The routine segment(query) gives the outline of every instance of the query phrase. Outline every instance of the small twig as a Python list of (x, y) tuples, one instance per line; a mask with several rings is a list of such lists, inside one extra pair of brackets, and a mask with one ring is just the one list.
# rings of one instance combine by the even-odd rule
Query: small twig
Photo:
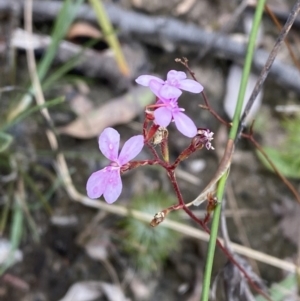
[(202, 91), (201, 94), (203, 98), (206, 105), (205, 107), (203, 106), (199, 106), (202, 107), (204, 109), (206, 109), (218, 120), (222, 123), (229, 127), (231, 126), (231, 124), (227, 122), (216, 113), (212, 108), (209, 103), (206, 95), (204, 91)]
[[(226, 218), (224, 214), (223, 213), (226, 206), (226, 199), (224, 198), (222, 202), (221, 222), (221, 228), (222, 234), (224, 241), (224, 245), (230, 254), (235, 258), (237, 258), (237, 257), (234, 253), (231, 246), (231, 243), (228, 231)], [(248, 283), (245, 283), (243, 286), (244, 294), (246, 290), (250, 293), (250, 291)], [(249, 299), (247, 294), (247, 300), (249, 300), (254, 301), (254, 299), (252, 295), (252, 299)], [(253, 260), (252, 260), (256, 266), (257, 266), (256, 262)], [(243, 282), (242, 276), (241, 279)], [(243, 275), (241, 274), (240, 274), (241, 276)], [(224, 275), (225, 277), (225, 274)], [(250, 297), (250, 294), (249, 295)]]
[(91, 237), (91, 236), (100, 222), (107, 216), (107, 212), (99, 210), (99, 211), (93, 218), (83, 229), (79, 234), (76, 239), (76, 243), (79, 245), (84, 246)]
[(278, 169), (275, 165), (261, 146), (255, 139), (253, 136), (253, 122), (252, 125), (250, 129), (250, 134), (246, 134), (244, 133), (243, 132), (242, 137), (249, 139), (254, 145), (261, 153), (270, 165), (276, 174), (283, 182), (293, 194), (298, 202), (299, 204), (300, 202), (300, 196), (296, 189), (295, 188), (290, 182)]
[[(300, 72), (300, 64), (290, 44), (287, 40), (284, 40), (285, 43), (289, 53), (293, 61), (293, 62)], [(279, 30), (280, 31), (282, 30), (282, 26), (273, 12), (270, 7), (266, 4), (265, 7), (265, 9), (269, 15), (276, 26)]]
[[(247, 247), (251, 248), (251, 245), (249, 240), (244, 226), (240, 214), (237, 213), (239, 209), (238, 206), (237, 201), (234, 194), (232, 181), (229, 181), (226, 191), (227, 191), (227, 197), (229, 206), (233, 212), (233, 220), (235, 224), (240, 238), (243, 245), (247, 246)], [(257, 263), (253, 260), (252, 259), (250, 263), (256, 273), (259, 274), (259, 269)], [(222, 219), (224, 218), (226, 223), (226, 218), (223, 213), (223, 209), (222, 212)]]
[[(202, 91), (201, 94), (204, 100), (205, 106), (201, 105), (198, 106), (202, 108), (203, 109), (208, 110), (214, 117), (222, 123), (228, 126), (230, 126), (230, 123), (226, 122), (223, 118), (218, 115), (210, 105), (207, 97), (204, 91)], [(177, 58), (176, 57), (175, 62), (181, 63), (188, 71), (191, 76), (195, 81), (199, 82), (196, 77), (194, 72), (193, 72), (189, 66), (188, 61), (189, 60), (185, 57), (181, 58), (183, 59)]]
[(117, 272), (116, 271), (114, 267), (110, 262), (110, 261), (106, 259), (99, 260), (103, 265), (107, 272), (111, 278), (113, 283), (121, 289), (119, 290), (122, 290), (122, 286)]

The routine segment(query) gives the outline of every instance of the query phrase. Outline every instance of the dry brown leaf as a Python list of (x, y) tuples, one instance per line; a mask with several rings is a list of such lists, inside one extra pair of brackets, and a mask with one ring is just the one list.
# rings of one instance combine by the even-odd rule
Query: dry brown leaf
[(104, 128), (118, 124), (124, 124), (130, 121), (143, 111), (145, 106), (148, 105), (155, 100), (155, 95), (147, 88), (138, 86), (132, 89), (126, 94), (111, 100), (97, 108), (79, 117), (74, 121), (63, 127), (58, 128), (58, 133), (69, 135), (78, 138), (86, 139), (96, 137), (102, 132)]
[(91, 38), (98, 39), (102, 37), (103, 37), (102, 33), (96, 28), (88, 23), (82, 22), (77, 22), (71, 26), (67, 34), (67, 38), (69, 39), (73, 39), (80, 36), (90, 37)]
[(178, 16), (188, 13), (194, 5), (196, 1), (197, 0), (183, 0), (185, 1), (181, 1), (177, 6), (175, 10), (175, 15), (179, 15)]
[(88, 241), (84, 247), (87, 254), (93, 259), (100, 261), (107, 260), (108, 254), (108, 248), (109, 242), (108, 238), (104, 237), (95, 237)]
[(70, 106), (73, 111), (74, 112), (79, 116), (86, 114), (89, 112), (91, 112), (94, 107), (94, 105), (92, 101), (85, 95), (80, 94), (76, 94), (70, 101)]
[(128, 284), (134, 296), (134, 300), (149, 300), (154, 288), (154, 283), (153, 281), (152, 286), (148, 281), (147, 283), (143, 282), (143, 281), (139, 275), (135, 273), (135, 271), (129, 269), (126, 271), (127, 279), (129, 280)]

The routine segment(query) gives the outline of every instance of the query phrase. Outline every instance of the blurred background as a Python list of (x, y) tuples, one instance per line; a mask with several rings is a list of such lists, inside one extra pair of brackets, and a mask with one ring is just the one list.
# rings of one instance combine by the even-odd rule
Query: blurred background
[[(207, 245), (204, 235), (183, 211), (170, 214), (165, 222), (155, 228), (149, 226), (153, 214), (178, 202), (165, 171), (157, 166), (144, 166), (122, 175), (123, 187), (121, 196), (115, 204), (107, 205), (103, 199), (90, 201), (86, 196), (86, 182), (91, 173), (106, 166), (108, 162), (99, 151), (97, 138), (105, 127), (114, 127), (121, 135), (121, 145), (131, 136), (141, 134), (145, 106), (154, 103), (155, 98), (148, 88), (137, 86), (134, 80), (141, 74), (152, 74), (164, 79), (169, 70), (180, 70), (188, 73), (184, 66), (175, 62), (176, 58), (188, 57), (190, 68), (203, 86), (211, 107), (226, 121), (231, 122), (236, 102), (247, 41), (256, 5), (255, 1), (183, 0), (148, 1), (144, 0), (97, 1), (69, 0), (0, 0), (0, 300), (20, 301), (159, 300), (200, 300)], [(299, 205), (291, 192), (249, 141), (241, 139), (235, 152), (225, 195), (226, 205), (222, 214), (226, 223), (230, 241), (247, 247), (247, 254), (234, 250), (245, 268), (261, 287), (268, 288), (273, 300), (297, 300), (299, 280), (292, 271), (300, 261)], [(300, 163), (300, 114), (299, 98), (300, 90), (300, 21), (298, 17), (287, 38), (288, 46), (282, 47), (248, 119), (248, 130), (254, 118), (254, 137), (263, 147), (280, 172), (287, 177), (299, 193)], [(199, 128), (208, 128), (214, 132), (214, 151), (200, 150), (179, 166), (176, 174), (185, 203), (193, 200), (210, 180), (224, 151), (228, 129), (206, 110), (200, 108), (204, 103), (201, 95), (184, 93), (178, 101)], [(245, 99), (249, 98), (259, 74), (294, 3), (289, 0), (269, 0), (264, 13)], [(249, 290), (247, 284), (221, 251), (216, 249), (211, 300), (262, 300)], [(168, 127), (170, 159), (174, 160), (190, 142), (172, 124)], [(191, 209), (202, 220), (206, 213), (206, 204)], [(142, 161), (153, 157), (145, 147), (136, 159)], [(253, 250), (261, 252), (267, 256), (255, 261)], [(272, 263), (275, 257), (280, 263)]]

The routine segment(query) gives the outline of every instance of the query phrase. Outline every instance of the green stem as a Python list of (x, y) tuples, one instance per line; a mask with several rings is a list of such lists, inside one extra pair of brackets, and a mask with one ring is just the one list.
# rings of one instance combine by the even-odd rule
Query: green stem
[[(240, 87), (239, 91), (237, 104), (233, 120), (233, 124), (230, 131), (229, 138), (234, 140), (236, 136), (239, 124), (239, 120), (241, 115), (242, 108), (251, 67), (255, 46), (256, 39), (264, 8), (265, 0), (259, 0), (256, 9), (255, 13), (252, 27), (247, 48), (247, 50)], [(221, 212), (221, 203), (215, 209), (212, 222), (210, 238), (208, 246), (208, 253), (206, 261), (203, 284), (201, 300), (205, 301), (209, 300), (209, 295), (213, 263), (216, 243), (218, 233), (219, 223)], [(217, 197), (220, 202), (222, 201), (227, 177), (227, 172), (220, 180), (218, 186), (217, 193)]]
[(9, 253), (7, 258), (4, 263), (0, 265), (0, 276), (2, 276), (5, 271), (9, 268), (14, 261), (14, 255), (20, 244), (22, 236), (23, 230), (23, 212), (20, 203), (20, 197), (18, 193), (15, 194), (16, 201), (15, 206), (13, 211), (13, 215), (11, 224), (10, 237), (10, 242), (11, 244)]
[(111, 23), (105, 11), (104, 7), (102, 3), (102, 0), (89, 0), (94, 10), (99, 24), (107, 41), (107, 42), (112, 50), (114, 51), (117, 63), (121, 71), (124, 75), (129, 75), (129, 69), (124, 56), (118, 40), (114, 32), (115, 32)]

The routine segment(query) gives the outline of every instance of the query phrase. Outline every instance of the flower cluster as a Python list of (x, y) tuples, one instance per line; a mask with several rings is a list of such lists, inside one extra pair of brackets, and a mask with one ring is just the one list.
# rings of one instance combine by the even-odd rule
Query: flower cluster
[(186, 73), (179, 71), (172, 70), (168, 72), (166, 82), (156, 76), (146, 75), (139, 76), (136, 80), (137, 83), (144, 86), (148, 86), (157, 97), (157, 103), (156, 101), (157, 108), (154, 112), (154, 120), (156, 124), (163, 127), (167, 127), (171, 121), (174, 121), (177, 128), (183, 135), (192, 138), (197, 134), (197, 128), (192, 120), (187, 115), (183, 113), (184, 109), (178, 106), (178, 97), (182, 94), (182, 90), (188, 91), (194, 93), (199, 93), (203, 91), (203, 87), (196, 81), (186, 78)]
[(211, 141), (214, 139), (213, 136), (215, 134), (208, 129), (198, 129), (198, 135), (199, 139), (207, 149), (207, 150), (211, 149), (214, 150), (214, 148), (211, 144)]
[[(196, 141), (201, 148), (205, 145), (207, 149), (213, 149), (210, 142), (213, 138), (213, 133), (206, 129), (198, 129), (192, 120), (184, 113), (184, 109), (178, 106), (178, 99), (183, 90), (195, 93), (200, 93), (204, 88), (197, 82), (187, 78), (185, 73), (172, 70), (168, 72), (166, 81), (154, 76), (146, 75), (139, 76), (135, 82), (144, 86), (148, 86), (157, 97), (156, 103), (151, 107), (155, 110), (151, 114), (151, 118), (145, 117), (148, 121), (153, 121), (152, 134), (147, 133), (147, 126), (144, 125), (143, 134), (132, 137), (126, 141), (120, 153), (119, 152), (120, 136), (118, 132), (112, 128), (106, 128), (99, 137), (99, 149), (106, 158), (110, 160), (109, 165), (102, 169), (93, 173), (89, 178), (86, 185), (87, 195), (92, 199), (96, 199), (103, 195), (106, 202), (110, 204), (116, 201), (121, 194), (122, 188), (121, 173), (138, 166), (149, 164), (158, 164), (160, 157), (156, 157), (157, 160), (150, 160), (129, 162), (140, 153), (145, 143), (149, 146), (149, 139), (153, 139), (154, 135), (162, 128), (166, 131), (166, 127), (173, 121), (180, 132), (184, 135), (193, 139), (189, 148), (182, 152), (182, 155), (177, 158), (185, 158), (191, 153), (198, 149), (194, 147), (193, 141)], [(168, 162), (168, 147), (164, 140), (167, 135), (163, 135), (158, 144), (161, 144), (161, 150), (163, 158)], [(183, 159), (178, 159), (176, 164), (177, 164)], [(169, 165), (170, 170), (175, 166)]]

